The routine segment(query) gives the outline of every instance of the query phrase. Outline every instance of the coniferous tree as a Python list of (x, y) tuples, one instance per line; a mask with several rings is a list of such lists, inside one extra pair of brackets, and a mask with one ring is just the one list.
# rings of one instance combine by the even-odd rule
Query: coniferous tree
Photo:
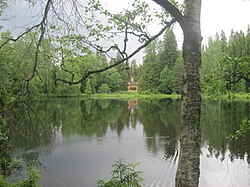
[(226, 53), (227, 47), (227, 38), (224, 31), (222, 29), (220, 36), (221, 47), (221, 51), (222, 53)]
[(164, 35), (163, 40), (160, 44), (159, 58), (162, 69), (166, 66), (170, 69), (174, 69), (173, 68), (176, 62), (176, 60), (178, 56), (178, 52), (176, 38), (172, 29), (170, 29), (166, 31)]
[(145, 50), (146, 54), (143, 60), (143, 62), (140, 79), (139, 80), (139, 87), (140, 91), (153, 92), (158, 92), (158, 87), (160, 83), (160, 74), (161, 70), (159, 66), (159, 62), (157, 53), (156, 49), (157, 41), (153, 41), (149, 46), (147, 46)]
[(178, 70), (175, 68), (176, 62), (178, 56), (178, 52), (176, 39), (172, 29), (170, 29), (165, 32), (162, 43), (161, 41), (160, 44), (159, 55), (159, 59), (160, 67), (162, 68), (160, 76), (160, 81), (159, 90), (160, 92), (170, 94), (174, 92), (180, 92), (175, 89), (175, 85), (177, 82), (175, 81), (174, 72), (174, 68), (176, 72)]
[(130, 76), (133, 77), (134, 81), (137, 82), (138, 82), (140, 74), (139, 67), (137, 64), (136, 60), (132, 60), (130, 67)]
[(184, 72), (183, 65), (183, 59), (181, 53), (182, 55), (182, 51), (179, 51), (179, 55), (176, 61), (176, 63), (173, 69), (173, 80), (174, 84), (173, 91), (179, 94), (181, 94), (182, 83), (183, 79), (183, 70)]
[(249, 52), (248, 54), (249, 45), (248, 32), (246, 35), (243, 31), (238, 32), (234, 32), (232, 28), (230, 36), (228, 42), (223, 30), (221, 33), (220, 38), (218, 38), (218, 33), (214, 39), (210, 38), (209, 41), (208, 46), (204, 48), (203, 53), (203, 66), (202, 81), (203, 91), (210, 94), (223, 93), (228, 93), (225, 91), (234, 92), (232, 93), (241, 92), (249, 92), (249, 77), (250, 73)]
[[(126, 62), (122, 63), (115, 67), (115, 70), (120, 74), (122, 81), (121, 90), (125, 91), (127, 88), (127, 83), (129, 80), (129, 69), (128, 64), (129, 63)], [(117, 53), (116, 58), (115, 60), (118, 61), (120, 61), (122, 58), (121, 54)], [(113, 61), (109, 62), (112, 63), (112, 62)]]
[(153, 92), (172, 93), (177, 91), (174, 88), (175, 77), (173, 77), (174, 72), (173, 72), (176, 62), (178, 56), (178, 52), (176, 39), (172, 29), (165, 31), (165, 33), (162, 41), (156, 42), (152, 44), (146, 48), (146, 55), (143, 62), (142, 69), (142, 74), (139, 83), (140, 90), (145, 91)]

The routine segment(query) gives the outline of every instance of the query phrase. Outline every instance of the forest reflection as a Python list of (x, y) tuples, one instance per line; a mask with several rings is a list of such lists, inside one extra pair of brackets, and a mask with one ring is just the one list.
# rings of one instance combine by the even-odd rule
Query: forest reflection
[[(32, 103), (31, 107), (34, 112), (30, 112), (30, 118), (25, 117), (21, 117), (14, 136), (13, 137), (13, 142), (15, 149), (23, 149), (24, 153), (23, 157), (28, 160), (39, 157), (36, 147), (40, 146), (39, 153), (49, 154), (60, 141), (62, 141), (62, 137), (91, 137), (102, 138), (106, 136), (108, 130), (110, 130), (116, 134), (118, 138), (122, 136), (125, 129), (135, 129), (142, 124), (143, 128), (143, 135), (147, 150), (154, 155), (158, 152), (164, 152), (164, 158), (174, 163), (177, 161), (181, 147), (179, 141), (180, 135), (180, 101), (168, 99), (138, 99), (134, 100), (112, 99), (86, 99), (82, 100), (72, 99), (53, 99), (55, 100), (36, 102)], [(246, 117), (250, 118), (250, 102), (244, 102), (208, 101), (204, 100), (202, 106), (201, 129), (201, 142), (200, 147), (196, 146), (198, 155), (201, 151), (200, 148), (206, 147), (209, 152), (206, 157), (214, 157), (222, 161), (227, 158), (229, 152), (229, 157), (232, 161), (237, 158), (242, 159), (246, 159), (250, 164), (250, 136), (247, 136), (235, 142), (226, 140), (226, 137), (237, 129), (242, 120)], [(22, 103), (15, 110), (17, 116), (24, 111)]]

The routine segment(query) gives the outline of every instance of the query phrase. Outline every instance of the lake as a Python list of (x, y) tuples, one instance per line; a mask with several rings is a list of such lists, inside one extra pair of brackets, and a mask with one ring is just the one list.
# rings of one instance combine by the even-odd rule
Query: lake
[[(43, 177), (40, 184), (46, 187), (94, 187), (99, 179), (109, 180), (113, 162), (120, 159), (127, 162), (140, 163), (136, 169), (143, 171), (144, 182), (142, 186), (151, 187), (170, 187), (175, 186), (175, 175), (177, 170), (180, 145), (179, 139), (180, 135), (180, 101), (167, 99), (84, 99), (51, 99), (46, 101), (32, 102), (28, 111), (26, 105), (21, 104), (16, 109), (16, 117), (19, 118), (17, 132), (14, 137), (12, 156), (22, 158), (24, 162), (34, 159), (39, 159), (42, 163), (40, 170)], [(244, 102), (210, 101), (206, 100), (202, 102), (201, 131), (200, 170), (199, 186), (204, 187), (246, 187), (250, 186), (250, 136), (245, 137), (236, 142), (228, 140), (225, 138), (237, 130), (245, 117), (250, 118), (250, 102)], [(23, 115), (25, 112), (30, 115)]]

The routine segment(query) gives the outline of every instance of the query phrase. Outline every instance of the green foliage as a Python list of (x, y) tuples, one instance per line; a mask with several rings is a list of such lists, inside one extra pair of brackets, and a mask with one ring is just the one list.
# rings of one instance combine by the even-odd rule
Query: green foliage
[(173, 69), (174, 65), (175, 67), (176, 60), (179, 54), (178, 55), (177, 43), (176, 38), (172, 29), (170, 29), (166, 31), (164, 35), (163, 40), (164, 41), (160, 42), (159, 51), (159, 57), (160, 63), (163, 68), (162, 69), (166, 66), (168, 66), (169, 69)]
[(29, 163), (28, 169), (29, 167), (28, 177), (24, 179), (17, 183), (11, 183), (6, 180), (6, 177), (13, 173), (15, 173), (22, 170), (22, 161), (18, 159), (12, 158), (10, 156), (10, 146), (11, 148), (9, 137), (9, 132), (6, 124), (4, 120), (0, 118), (0, 186), (3, 187), (36, 187), (40, 186), (37, 183), (41, 176), (38, 170), (35, 169), (35, 162)]
[[(20, 52), (12, 50), (12, 48), (17, 47), (18, 47), (18, 43), (12, 44), (8, 43), (5, 47), (1, 49), (0, 54), (0, 63), (1, 67), (0, 72), (0, 78), (1, 96), (7, 96), (17, 92), (19, 90), (18, 85), (19, 83), (20, 85), (20, 81), (19, 77), (23, 79), (23, 74), (20, 70), (24, 71), (26, 69), (22, 67), (22, 69), (18, 67), (20, 65), (21, 61), (20, 62), (21, 57), (20, 55), (22, 51), (21, 47), (19, 48)], [(5, 33), (1, 33), (0, 40), (1, 43), (5, 41), (7, 37), (8, 38), (11, 38), (11, 33), (9, 32), (3, 32)], [(1, 99), (5, 101), (5, 98)], [(19, 70), (21, 72), (16, 72)]]
[[(109, 87), (111, 92), (117, 92), (126, 90), (126, 88), (128, 73), (120, 70), (122, 66), (116, 70), (110, 70), (101, 74), (93, 75), (79, 85), (71, 85), (65, 84), (59, 81), (54, 81), (57, 79), (70, 80), (74, 79), (76, 80), (80, 79), (85, 72), (102, 68), (108, 66), (108, 63), (106, 57), (103, 53), (93, 53), (84, 45), (79, 42), (79, 36), (74, 35), (70, 35), (67, 37), (63, 37), (52, 40), (44, 39), (41, 46), (41, 55), (39, 55), (39, 62), (37, 66), (36, 74), (29, 84), (29, 92), (32, 96), (37, 97), (48, 95), (58, 96), (79, 95), (81, 92), (91, 94), (96, 93), (102, 84), (107, 84)], [(0, 72), (0, 104), (2, 107), (14, 99), (17, 94), (21, 91), (23, 82), (29, 74), (31, 67), (33, 67), (35, 46), (33, 42), (34, 37), (38, 37), (37, 33), (31, 33), (14, 43), (9, 43), (2, 48), (0, 52), (0, 63), (1, 67)], [(7, 39), (12, 37), (10, 32), (1, 33), (0, 43), (4, 42)], [(78, 50), (76, 52), (72, 45), (76, 45)], [(51, 26), (52, 32), (58, 28)], [(62, 61), (58, 60), (58, 56), (62, 57)]]
[(142, 93), (148, 92), (151, 93), (159, 93), (171, 94), (175, 92), (180, 93), (182, 81), (183, 63), (181, 56), (178, 52), (176, 39), (172, 29), (166, 31), (164, 37), (162, 41), (155, 41), (151, 44), (145, 49), (146, 54), (143, 63), (141, 70), (139, 82), (139, 91)]
[(110, 92), (110, 88), (107, 84), (103, 84), (99, 87), (98, 92), (99, 93), (109, 93)]
[(10, 151), (10, 146), (8, 132), (7, 124), (6, 124), (5, 120), (0, 117), (0, 174), (4, 175), (8, 175), (10, 173), (9, 168), (11, 164)]
[(173, 80), (174, 84), (173, 91), (176, 93), (180, 94), (181, 92), (183, 79), (184, 65), (183, 59), (181, 53), (182, 55), (182, 51), (179, 51), (179, 55), (177, 59), (174, 67), (173, 68)]
[(28, 177), (24, 179), (16, 185), (19, 187), (38, 187), (41, 185), (38, 185), (38, 180), (41, 179), (41, 176), (38, 170), (33, 168), (28, 172)]
[(209, 40), (208, 46), (203, 49), (203, 57), (202, 84), (203, 92), (212, 95), (219, 96), (222, 94), (229, 93), (245, 92), (249, 93), (250, 89), (250, 34), (249, 30), (246, 34), (241, 31), (239, 32), (232, 32), (228, 41), (223, 30), (220, 35), (217, 32), (215, 39), (211, 38)]
[(37, 183), (41, 176), (38, 170), (34, 169), (34, 163), (29, 166), (30, 171), (28, 173), (28, 177), (24, 179), (17, 183), (11, 183), (6, 180), (6, 178), (9, 174), (19, 172), (22, 168), (22, 161), (17, 159), (12, 159), (10, 156), (10, 146), (11, 148), (9, 137), (9, 132), (6, 124), (4, 120), (0, 118), (0, 186), (3, 187), (36, 187), (40, 186)]
[(228, 136), (227, 137), (228, 140), (232, 141), (236, 141), (241, 138), (244, 138), (250, 131), (250, 119), (249, 121), (246, 117), (242, 122), (242, 124), (240, 124), (239, 129), (234, 132), (236, 133), (231, 134)]
[[(236, 58), (228, 56), (226, 56), (221, 62), (221, 66), (223, 74), (223, 79), (221, 79), (225, 82), (227, 91), (228, 90), (232, 90), (237, 92), (244, 91), (249, 91), (250, 77), (250, 56), (248, 57), (242, 57)], [(245, 84), (241, 85), (242, 81), (245, 81)], [(237, 84), (237, 88), (236, 86)]]
[(27, 167), (29, 168), (28, 177), (24, 179), (17, 183), (11, 183), (6, 180), (6, 179), (9, 175), (17, 172), (22, 170), (22, 161), (18, 159), (12, 158), (11, 159), (10, 152), (11, 145), (10, 143), (12, 140), (10, 138), (11, 133), (13, 130), (10, 125), (7, 117), (3, 118), (1, 112), (0, 119), (0, 186), (3, 187), (36, 187), (40, 186), (37, 183), (41, 176), (38, 170), (34, 169), (34, 163), (32, 163)]
[(7, 6), (7, 4), (6, 0), (1, 0), (0, 3), (0, 16), (1, 16)]
[(17, 172), (22, 170), (23, 168), (23, 161), (21, 159), (13, 158), (12, 157), (10, 164), (10, 169), (11, 173), (17, 173)]
[[(50, 25), (51, 38), (45, 37), (41, 45), (36, 74), (34, 78), (30, 81), (29, 88), (30, 93), (34, 96), (53, 95), (59, 96), (76, 95), (83, 93), (92, 94), (98, 92), (102, 85), (105, 84), (110, 88), (110, 92), (118, 92), (125, 91), (129, 75), (133, 77), (139, 84), (139, 91), (143, 93), (180, 93), (181, 87), (183, 67), (182, 60), (178, 53), (176, 40), (172, 29), (167, 30), (164, 35), (162, 41), (153, 41), (145, 50), (146, 55), (143, 60), (143, 65), (139, 68), (134, 59), (130, 64), (124, 62), (112, 70), (99, 74), (93, 75), (87, 80), (80, 83), (82, 85), (67, 85), (61, 82), (56, 82), (55, 79), (74, 80), (79, 80), (88, 71), (99, 69), (111, 65), (114, 61), (107, 62), (106, 56), (102, 53), (97, 52), (93, 53), (86, 44), (88, 37), (93, 41), (98, 41), (104, 39), (114, 42), (110, 52), (117, 53), (116, 61), (120, 60), (123, 53), (117, 49), (118, 45), (115, 43), (115, 39), (121, 33), (127, 31), (128, 35), (134, 33), (133, 37), (139, 36), (139, 42), (144, 43), (147, 39), (147, 25), (154, 22), (154, 16), (163, 22), (169, 19), (169, 15), (164, 12), (157, 13), (151, 9), (149, 5), (143, 1), (139, 0), (135, 0), (130, 7), (120, 12), (111, 13), (103, 7), (100, 1), (96, 0), (88, 1), (88, 6), (83, 8), (84, 12), (89, 16), (84, 23), (88, 29), (86, 35), (79, 35), (74, 29), (70, 30), (67, 36), (58, 37), (58, 33), (63, 33), (63, 27), (54, 25)], [(248, 28), (247, 33), (241, 32), (232, 32), (228, 40), (223, 31), (219, 34), (217, 32), (214, 39), (210, 37), (208, 46), (203, 49), (202, 91), (210, 95), (214, 95), (218, 96), (230, 92), (250, 92), (250, 73), (249, 69), (250, 53), (250, 32)], [(3, 47), (0, 52), (0, 107), (13, 100), (22, 88), (23, 81), (30, 74), (30, 70), (33, 66), (36, 47), (34, 40), (38, 38), (38, 32), (31, 32), (16, 42), (10, 42)], [(3, 32), (0, 36), (0, 43), (6, 42), (6, 38), (12, 38), (11, 32)], [(172, 3), (178, 8), (183, 7), (177, 1), (173, 0)], [(5, 9), (6, 1), (2, 1), (0, 5), (0, 10)], [(105, 25), (95, 16), (98, 15), (105, 20)], [(99, 50), (105, 51), (105, 49), (97, 45), (93, 45)], [(131, 67), (130, 71), (126, 69)]]
[(160, 76), (160, 80), (161, 84), (160, 84), (159, 88), (162, 94), (163, 93), (169, 94), (173, 93), (173, 91), (174, 81), (173, 83), (174, 78), (173, 74), (173, 70), (169, 69), (169, 68), (167, 65), (162, 71)]
[(123, 80), (122, 74), (120, 72), (116, 72), (116, 71), (112, 69), (113, 70), (110, 70), (104, 74), (104, 78), (102, 82), (100, 83), (104, 84), (103, 83), (108, 85), (110, 89), (111, 92), (120, 92), (125, 90), (124, 84), (125, 80)]
[(16, 183), (14, 183), (8, 182), (0, 173), (0, 186), (3, 187), (40, 187), (40, 185), (38, 185), (38, 180), (41, 179), (41, 176), (38, 170), (33, 168), (31, 168), (27, 175), (28, 175), (27, 177)]
[(104, 180), (99, 180), (97, 184), (97, 187), (138, 187), (142, 186), (140, 184), (143, 180), (143, 178), (141, 176), (142, 172), (140, 171), (135, 171), (135, 167), (139, 164), (138, 163), (132, 164), (134, 163), (127, 163), (121, 160), (117, 160), (113, 165), (113, 170), (111, 173), (112, 177), (108, 182), (102, 181)]
[(92, 80), (88, 79), (86, 82), (85, 93), (87, 94), (91, 94), (92, 93), (91, 82), (90, 81)]
[(208, 93), (206, 94), (218, 95), (222, 94), (225, 90), (224, 86), (221, 81), (219, 77), (221, 77), (222, 72), (220, 68), (220, 62), (223, 58), (222, 48), (224, 48), (219, 39), (214, 40), (211, 38), (209, 38), (208, 46), (203, 49), (202, 59), (203, 63), (202, 68), (202, 84), (203, 92)]
[[(128, 68), (129, 68), (127, 63), (123, 62), (125, 63), (122, 63), (118, 65), (114, 68), (115, 70), (119, 75), (119, 80), (120, 78), (118, 85), (119, 85), (119, 89), (123, 91), (127, 89), (127, 85), (129, 72)], [(122, 57), (119, 52), (118, 54), (117, 52), (116, 56), (115, 61), (119, 61), (123, 58)], [(117, 74), (115, 73), (116, 75), (112, 75), (114, 72), (111, 70), (110, 69), (111, 74), (110, 72), (111, 76), (107, 78), (109, 79), (108, 80), (113, 84), (113, 80), (111, 80), (112, 76), (117, 76)], [(114, 63), (113, 62), (111, 59), (110, 64)], [(111, 86), (113, 85), (109, 84), (110, 87), (113, 87)]]
[(165, 68), (161, 71), (160, 80), (159, 91), (162, 93), (169, 94), (176, 93), (180, 94), (181, 93), (181, 89), (183, 72), (183, 60), (180, 54), (172, 70), (171, 68), (170, 70), (169, 66), (165, 66)]
[(154, 41), (149, 45), (145, 48), (146, 55), (144, 58), (144, 59), (141, 71), (141, 75), (138, 83), (140, 92), (144, 92), (146, 91), (154, 93), (157, 93), (158, 91), (159, 82), (161, 69), (160, 70), (161, 67), (159, 65), (159, 59), (157, 55), (157, 51), (156, 46), (157, 45), (156, 41)]
[[(169, 20), (169, 15), (164, 11), (160, 11), (162, 12), (152, 10), (146, 2), (142, 0), (134, 0), (129, 8), (125, 8), (120, 12), (111, 13), (109, 9), (107, 9), (103, 6), (99, 0), (90, 0), (85, 8), (85, 14), (89, 14), (89, 18), (85, 20), (85, 24), (88, 29), (88, 37), (92, 37), (97, 41), (101, 40), (105, 38), (106, 41), (114, 39), (119, 33), (123, 33), (127, 30), (128, 35), (135, 36), (139, 36), (138, 38), (141, 43), (147, 42), (147, 35), (144, 34), (147, 33), (147, 26), (151, 23), (155, 22), (154, 17), (159, 17), (160, 23), (164, 24), (164, 21)], [(105, 20), (105, 24), (98, 19), (96, 19), (101, 17)]]
[(130, 77), (133, 77), (134, 81), (137, 82), (138, 82), (140, 74), (140, 68), (137, 64), (136, 60), (132, 60), (130, 67)]

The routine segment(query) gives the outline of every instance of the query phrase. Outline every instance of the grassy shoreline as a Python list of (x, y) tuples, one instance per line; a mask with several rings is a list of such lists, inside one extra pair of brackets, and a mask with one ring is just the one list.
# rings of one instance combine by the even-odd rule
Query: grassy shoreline
[(176, 99), (180, 98), (180, 95), (176, 94), (169, 95), (165, 94), (145, 94), (133, 93), (129, 94), (119, 93), (112, 93), (110, 94), (96, 94), (86, 95), (82, 95), (83, 98), (100, 99), (104, 98), (102, 99), (108, 98), (106, 99), (117, 98), (125, 99), (142, 98), (154, 98), (152, 99), (159, 98), (167, 98)]
[[(89, 99), (125, 99), (144, 98), (152, 98), (150, 99), (164, 98), (177, 99), (181, 98), (181, 95), (177, 94), (173, 94), (169, 95), (165, 94), (153, 94), (149, 93), (145, 94), (137, 93), (109, 93), (105, 94), (85, 94), (67, 95), (63, 96), (57, 95), (52, 95), (48, 96), (50, 98), (70, 98)], [(229, 95), (214, 96), (212, 95), (203, 94), (202, 97), (204, 99), (215, 100), (219, 100), (238, 101), (250, 101), (250, 94), (244, 93), (238, 93), (233, 95), (231, 94), (230, 98)], [(46, 96), (44, 96), (38, 97), (34, 96), (33, 99), (46, 99), (48, 97)]]

